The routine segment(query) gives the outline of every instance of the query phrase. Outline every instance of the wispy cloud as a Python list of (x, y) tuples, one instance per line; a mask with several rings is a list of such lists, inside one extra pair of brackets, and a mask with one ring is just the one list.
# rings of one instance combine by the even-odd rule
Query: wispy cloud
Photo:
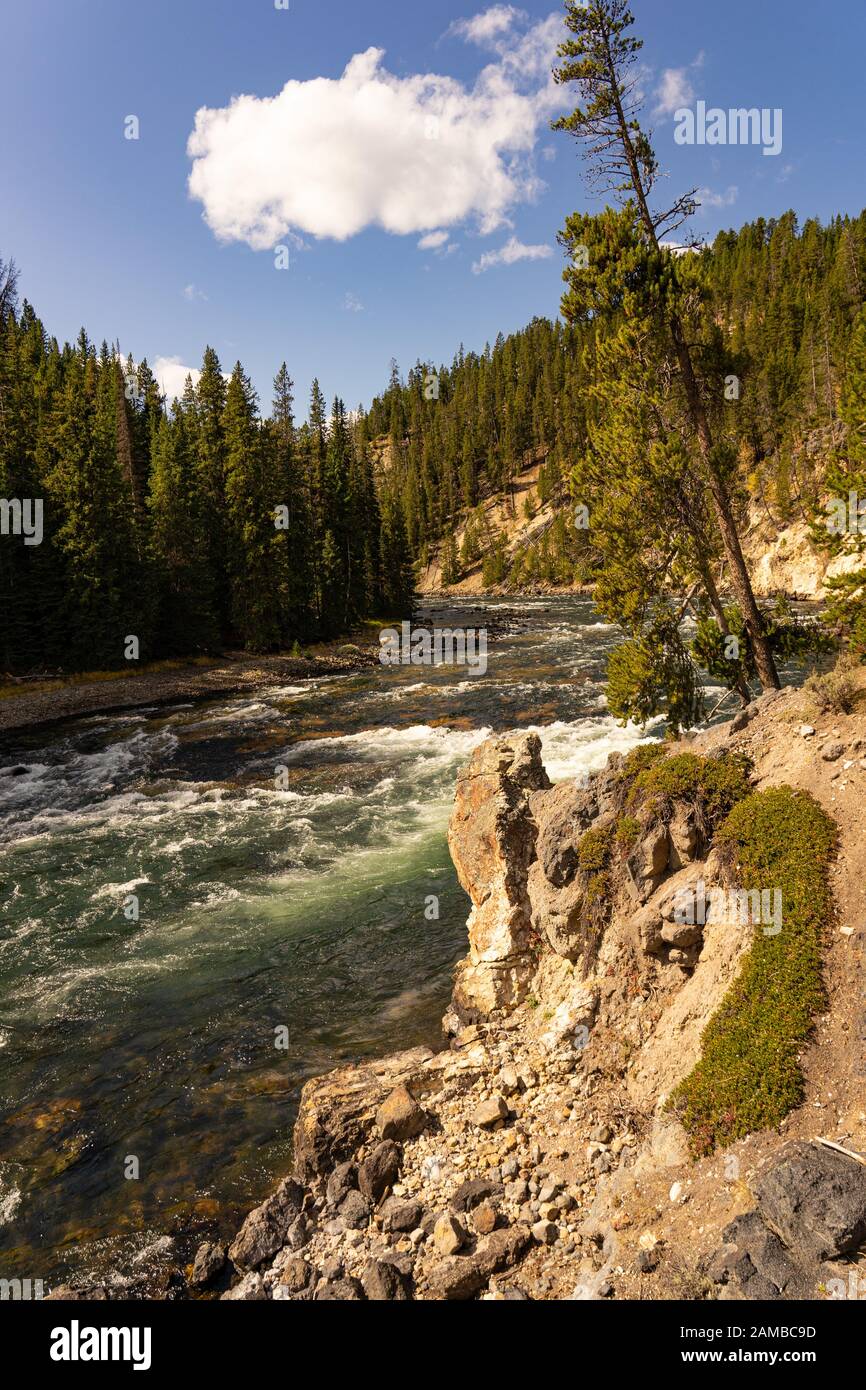
[(449, 241), (450, 233), (444, 230), (439, 230), (427, 234), (420, 239), (418, 243), (418, 249), (423, 250), (435, 250), (441, 248)]
[(192, 302), (198, 300), (207, 301), (208, 297), (206, 293), (199, 288), (195, 284), (191, 283), (184, 287), (183, 292), (183, 296), (187, 301)]
[(739, 188), (732, 184), (723, 192), (716, 192), (708, 188), (701, 188), (696, 195), (696, 200), (700, 205), (717, 209), (732, 206), (737, 202), (739, 195)]
[(518, 21), (527, 19), (526, 12), (510, 4), (497, 4), (472, 17), (454, 21), (446, 32), (482, 46), (489, 46), (510, 32)]
[(554, 254), (553, 248), (545, 244), (528, 245), (521, 242), (515, 237), (511, 237), (502, 247), (494, 251), (484, 253), (472, 267), (473, 273), (479, 274), (497, 266), (512, 265), (521, 261), (547, 259)]
[(346, 311), (354, 313), (359, 313), (364, 311), (364, 306), (357, 294), (349, 290), (345, 296), (343, 306)]
[(677, 110), (691, 105), (695, 98), (695, 91), (690, 74), (703, 68), (705, 61), (705, 52), (701, 50), (691, 64), (681, 67), (664, 69), (655, 92), (655, 104), (652, 114), (657, 118), (665, 118), (674, 115)]

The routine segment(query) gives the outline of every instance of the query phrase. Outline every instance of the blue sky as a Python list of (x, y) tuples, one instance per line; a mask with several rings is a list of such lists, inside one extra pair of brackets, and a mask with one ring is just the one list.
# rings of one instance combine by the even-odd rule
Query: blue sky
[[(460, 342), (473, 349), (558, 308), (562, 259), (555, 237), (569, 211), (593, 207), (573, 140), (548, 129), (549, 116), (569, 106), (567, 93), (548, 84), (549, 57), (563, 9), (551, 1), (491, 6), (445, 0), (290, 1), (287, 11), (266, 0), (0, 0), (6, 54), (0, 96), (0, 255), (17, 258), (23, 291), (58, 338), (73, 338), (83, 323), (96, 341), (119, 339), (124, 352), (196, 367), (206, 343), (213, 344), (227, 370), (240, 357), (267, 405), (272, 377), (284, 358), (296, 380), (300, 416), (314, 375), (353, 406), (383, 389), (392, 355), (405, 370), (417, 359), (449, 362)], [(684, 0), (634, 0), (638, 30), (646, 40), (641, 77), (659, 154), (677, 192), (694, 185), (707, 191), (693, 230), (702, 236), (792, 207), (803, 217), (859, 212), (866, 201), (862, 71), (866, 23), (864, 0), (840, 0), (822, 9), (805, 0), (730, 0), (719, 6)], [(782, 108), (784, 148), (775, 158), (752, 146), (678, 146), (674, 139), (676, 108), (712, 105)], [(289, 247), (290, 269), (276, 269), (274, 245)], [(139, 119), (138, 140), (124, 138), (129, 115)], [(168, 387), (179, 372), (162, 367)]]

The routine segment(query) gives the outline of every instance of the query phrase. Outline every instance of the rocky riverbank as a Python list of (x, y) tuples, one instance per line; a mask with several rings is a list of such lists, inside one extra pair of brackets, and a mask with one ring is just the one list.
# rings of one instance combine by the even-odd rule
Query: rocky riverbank
[(223, 698), (257, 692), (264, 685), (315, 678), (319, 676), (351, 673), (378, 662), (378, 647), (366, 642), (362, 645), (339, 643), (307, 656), (252, 656), (244, 653), (226, 656), (205, 664), (177, 664), (127, 675), (111, 674), (109, 678), (62, 679), (37, 683), (33, 689), (21, 681), (15, 688), (5, 687), (0, 706), (0, 733), (37, 727), (84, 715)]
[[(161, 1295), (290, 1300), (772, 1299), (858, 1297), (866, 1295), (866, 1138), (862, 799), (866, 784), (866, 715), (818, 714), (805, 693), (790, 691), (759, 701), (731, 724), (665, 751), (641, 750), (582, 783), (550, 784), (536, 735), (509, 735), (484, 742), (459, 777), (448, 845), (470, 902), (469, 953), (458, 967), (441, 1052), (421, 1048), (332, 1072), (305, 1085), (295, 1133), (294, 1175), (248, 1217), (230, 1243), (204, 1243), (189, 1266), (168, 1271)], [(785, 1111), (761, 1128), (732, 1113), (713, 1117), (729, 1138), (714, 1144), (677, 1096), (709, 1049), (708, 1022), (734, 1027), (755, 936), (728, 912), (690, 920), (678, 908), (699, 893), (738, 891), (737, 864), (721, 830), (733, 805), (786, 786), (797, 811), (808, 805), (839, 833), (835, 865), (826, 871), (836, 910), (821, 927), (821, 1004), (794, 1062), (798, 1079), (789, 1096), (773, 1097), (773, 1065), (745, 1067), (757, 1115)], [(55, 1291), (52, 1296), (138, 1297), (144, 1275), (98, 1288)], [(784, 916), (779, 949), (785, 951), (795, 923)]]

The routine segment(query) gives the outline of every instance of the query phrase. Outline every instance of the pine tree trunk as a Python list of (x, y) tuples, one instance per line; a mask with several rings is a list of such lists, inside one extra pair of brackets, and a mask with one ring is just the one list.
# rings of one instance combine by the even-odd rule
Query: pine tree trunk
[(718, 473), (713, 457), (712, 437), (699, 392), (691, 358), (678, 316), (672, 315), (670, 323), (671, 333), (685, 388), (688, 409), (706, 471), (709, 487), (717, 522), (729, 565), (731, 583), (745, 622), (763, 689), (780, 689), (780, 682), (760, 611), (756, 602), (725, 483)]

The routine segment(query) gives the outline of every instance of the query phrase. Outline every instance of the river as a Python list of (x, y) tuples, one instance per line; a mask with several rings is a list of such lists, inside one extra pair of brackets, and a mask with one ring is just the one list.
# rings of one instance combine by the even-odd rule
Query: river
[(341, 1062), (437, 1039), (455, 962), (465, 953), (468, 902), (456, 881), (445, 840), (457, 769), (490, 731), (537, 727), (550, 777), (560, 780), (602, 766), (611, 750), (632, 747), (647, 733), (617, 727), (605, 709), (604, 670), (616, 634), (583, 596), (466, 602), (466, 618), (493, 624), (486, 675), (472, 676), (459, 667), (383, 667), (261, 691), (250, 697), (84, 718), (7, 742), (0, 766), (0, 1274), (57, 1281), (75, 1271), (116, 1264), (169, 1230), (195, 1239), (231, 1227), (291, 1166), (291, 1129), (303, 1081)]

